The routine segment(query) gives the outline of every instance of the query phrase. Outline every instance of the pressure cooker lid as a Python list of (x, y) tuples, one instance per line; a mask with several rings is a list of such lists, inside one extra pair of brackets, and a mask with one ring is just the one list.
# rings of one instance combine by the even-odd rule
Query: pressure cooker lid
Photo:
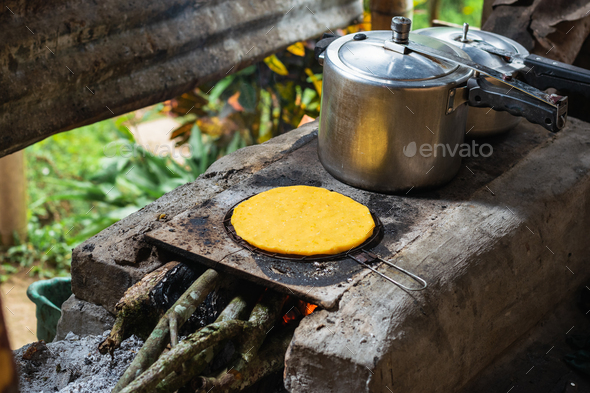
[(498, 49), (520, 54), (526, 56), (530, 54), (522, 45), (511, 39), (495, 33), (484, 31), (470, 29), (467, 33), (465, 42), (463, 39), (463, 31), (461, 28), (449, 27), (433, 27), (416, 30), (416, 34), (423, 35), (439, 39), (457, 46), (468, 54), (473, 61), (494, 68), (502, 67), (508, 63), (499, 56), (480, 49), (478, 43), (484, 42)]
[[(413, 52), (403, 54), (383, 47), (386, 40), (391, 41), (391, 31), (370, 31), (362, 34), (350, 35), (341, 38), (334, 42), (328, 49), (328, 57), (333, 59), (333, 55), (337, 53), (337, 63), (347, 71), (358, 76), (395, 81), (418, 81), (439, 78), (450, 74), (462, 67), (450, 62), (440, 60)], [(410, 33), (410, 40), (443, 51), (464, 57), (469, 58), (464, 52), (442, 41), (429, 37)]]

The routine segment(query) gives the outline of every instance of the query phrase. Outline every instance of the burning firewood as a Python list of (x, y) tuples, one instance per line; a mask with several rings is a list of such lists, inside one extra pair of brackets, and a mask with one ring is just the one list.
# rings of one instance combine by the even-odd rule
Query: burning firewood
[(283, 368), (285, 355), (294, 333), (295, 325), (285, 329), (279, 333), (269, 338), (268, 343), (265, 343), (257, 355), (248, 363), (235, 364), (219, 373), (216, 378), (198, 377), (192, 380), (190, 386), (196, 393), (203, 393), (213, 391), (219, 392), (222, 391), (228, 393), (238, 392), (267, 376), (279, 371)]
[[(213, 323), (197, 331), (175, 346), (168, 352), (164, 354), (142, 374), (120, 392), (124, 393), (137, 392), (152, 392), (162, 380), (173, 372), (182, 369), (182, 365), (200, 352), (220, 342), (240, 336), (247, 337), (239, 344), (239, 354), (234, 366), (238, 371), (247, 369), (248, 360), (253, 358), (262, 344), (267, 333), (278, 319), (283, 304), (287, 296), (268, 290), (254, 307), (247, 321), (236, 319)], [(127, 371), (117, 386), (118, 388), (127, 373)]]
[[(149, 296), (174, 266), (165, 266), (149, 275), (129, 290), (119, 303), (120, 314), (108, 339), (99, 346), (105, 352), (114, 349), (123, 338), (133, 333), (138, 322), (129, 319), (135, 317), (142, 318), (141, 312), (149, 314), (151, 319), (160, 312), (161, 317), (139, 352), (112, 391), (116, 393), (145, 392), (208, 391), (215, 387), (224, 392), (237, 392), (282, 369), (286, 350), (293, 335), (297, 320), (313, 311), (316, 306), (274, 291), (243, 282), (238, 285), (229, 278), (223, 280), (216, 271), (209, 269), (192, 284), (165, 313), (147, 309), (154, 304)], [(188, 329), (182, 327), (208, 295), (216, 296), (229, 285), (231, 289), (228, 293), (233, 297), (214, 322), (198, 329), (187, 322)], [(179, 342), (178, 332), (181, 328), (186, 332), (194, 332)]]
[[(224, 344), (220, 342), (204, 350), (186, 362), (183, 366), (182, 372), (178, 372), (174, 371), (158, 384), (156, 391), (160, 393), (169, 392), (174, 392), (187, 384), (195, 375), (199, 375), (209, 364), (209, 363), (219, 352)], [(247, 317), (248, 301), (245, 296), (236, 296), (228, 305), (219, 316), (215, 322), (216, 323), (239, 319), (240, 320)]]
[[(149, 368), (158, 358), (168, 343), (169, 338), (173, 343), (177, 339), (175, 335), (177, 326), (181, 326), (192, 314), (203, 301), (215, 286), (221, 276), (216, 271), (209, 269), (194, 282), (164, 315), (160, 320), (132, 363), (125, 372), (113, 390), (114, 393), (121, 391), (139, 375)], [(173, 337), (169, 337), (171, 332)]]

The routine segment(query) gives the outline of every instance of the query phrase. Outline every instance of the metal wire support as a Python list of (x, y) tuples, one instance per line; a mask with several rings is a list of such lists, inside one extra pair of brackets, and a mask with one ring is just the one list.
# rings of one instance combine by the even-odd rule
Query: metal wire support
[[(397, 266), (390, 262), (385, 260), (373, 253), (363, 250), (363, 252), (355, 254), (349, 254), (350, 257), (358, 263), (362, 265), (383, 278), (389, 281), (395, 285), (407, 291), (418, 291), (426, 289), (428, 284), (425, 280), (418, 276), (402, 268)], [(421, 283), (423, 286), (419, 288), (411, 288), (404, 285), (396, 281), (392, 278), (380, 272), (376, 269), (370, 266), (367, 262), (375, 261), (373, 260), (378, 260), (394, 268), (402, 273), (407, 275), (416, 281)]]

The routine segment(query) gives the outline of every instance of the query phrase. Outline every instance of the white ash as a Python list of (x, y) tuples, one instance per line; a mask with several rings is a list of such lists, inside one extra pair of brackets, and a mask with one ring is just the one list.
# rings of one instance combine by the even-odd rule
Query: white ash
[(38, 345), (36, 353), (28, 360), (23, 357), (29, 347), (35, 343), (27, 345), (13, 352), (19, 369), (20, 381), (20, 391), (27, 392), (93, 393), (108, 393), (112, 390), (143, 344), (143, 341), (135, 336), (129, 338), (122, 342), (121, 347), (115, 350), (112, 357), (110, 354), (102, 355), (98, 352), (97, 346), (105, 339), (109, 332), (107, 331), (101, 336), (86, 336), (80, 337), (70, 332), (63, 340), (43, 345)]

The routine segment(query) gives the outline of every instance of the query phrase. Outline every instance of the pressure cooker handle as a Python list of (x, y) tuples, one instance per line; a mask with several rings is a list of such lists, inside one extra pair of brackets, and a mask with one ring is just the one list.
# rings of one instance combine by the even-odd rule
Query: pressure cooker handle
[(526, 83), (541, 90), (552, 88), (556, 89), (560, 94), (567, 95), (572, 102), (570, 113), (573, 117), (584, 118), (588, 115), (585, 105), (574, 105), (575, 102), (587, 102), (590, 98), (590, 70), (585, 69), (539, 56), (537, 55), (530, 55), (524, 58), (524, 62), (528, 69), (525, 73), (523, 70), (520, 74)]
[(536, 55), (530, 55), (524, 58), (524, 64), (529, 67), (527, 72), (522, 74), (522, 78), (529, 84), (539, 89), (544, 90), (548, 88), (554, 88), (565, 94), (572, 94), (574, 93), (590, 97), (590, 70), (585, 69)]
[(568, 97), (556, 96), (552, 96), (556, 106), (550, 105), (539, 100), (514, 88), (509, 89), (504, 86), (495, 86), (480, 75), (469, 79), (467, 84), (468, 92), (468, 105), (476, 107), (488, 107), (497, 111), (506, 111), (515, 116), (521, 116), (533, 123), (539, 124), (551, 132), (557, 132), (565, 126), (567, 115), (567, 103)]
[(324, 33), (321, 40), (316, 43), (314, 50), (314, 55), (316, 60), (323, 66), (323, 55), (325, 51), (332, 42), (341, 36), (334, 34)]

